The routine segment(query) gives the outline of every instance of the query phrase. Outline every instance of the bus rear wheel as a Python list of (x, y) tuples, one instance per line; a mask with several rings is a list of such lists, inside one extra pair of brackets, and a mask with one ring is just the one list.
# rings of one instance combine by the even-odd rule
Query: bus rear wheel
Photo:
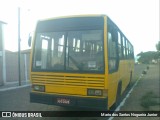
[(131, 87), (132, 75), (132, 70), (130, 73), (130, 78), (128, 86)]
[(121, 100), (121, 92), (122, 86), (122, 82), (119, 82), (117, 90), (116, 100), (115, 105), (116, 107), (120, 104)]

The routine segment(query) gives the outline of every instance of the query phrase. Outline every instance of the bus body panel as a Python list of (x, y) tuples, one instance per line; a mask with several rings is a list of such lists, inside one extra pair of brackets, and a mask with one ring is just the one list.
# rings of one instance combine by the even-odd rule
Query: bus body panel
[(97, 98), (87, 97), (77, 96), (67, 95), (51, 94), (45, 94), (47, 93), (43, 94), (44, 93), (31, 92), (30, 95), (30, 102), (37, 103), (52, 105), (62, 106), (69, 107), (87, 108), (99, 109), (104, 110), (108, 109), (108, 99), (106, 98)]
[(120, 82), (122, 83), (121, 94), (122, 95), (128, 86), (130, 82), (131, 72), (133, 73), (134, 67), (133, 68), (134, 61), (132, 60), (120, 60), (118, 72), (114, 72), (114, 73), (108, 75), (108, 85), (109, 83), (108, 92), (108, 107), (110, 108), (116, 101), (117, 94), (118, 84)]
[[(116, 58), (117, 64), (117, 70), (109, 72), (109, 53), (108, 47), (110, 46), (108, 43), (109, 38), (108, 33), (111, 30), (107, 27), (109, 22), (113, 28), (121, 34), (121, 43), (123, 37), (127, 40), (129, 45), (129, 41), (126, 38), (116, 25), (106, 16), (102, 15), (98, 15), (96, 16), (80, 16), (64, 17), (60, 18), (50, 19), (48, 23), (44, 23), (48, 20), (39, 21), (44, 24), (40, 24), (38, 22), (33, 41), (33, 48), (31, 51), (31, 59), (30, 76), (32, 84), (32, 91), (30, 94), (30, 101), (33, 102), (47, 104), (63, 106), (67, 106), (86, 107), (91, 108), (110, 109), (112, 105), (116, 102), (117, 92), (119, 82), (122, 82), (121, 94), (123, 93), (130, 81), (129, 82), (131, 72), (133, 72), (133, 67), (134, 63), (133, 58), (127, 59), (124, 57), (122, 60), (119, 56)], [(104, 70), (102, 73), (92, 73), (91, 71), (87, 72), (69, 71), (65, 71), (69, 62), (64, 63), (65, 66), (63, 71), (51, 71), (53, 70), (47, 71), (48, 70), (42, 71), (46, 67), (48, 63), (44, 64), (39, 60), (34, 61), (35, 57), (35, 49), (37, 37), (36, 35), (45, 31), (52, 32), (52, 28), (56, 28), (54, 31), (68, 31), (63, 35), (63, 39), (68, 39), (64, 36), (70, 35), (72, 31), (81, 31), (80, 33), (76, 32), (77, 35), (82, 33), (83, 28), (90, 33), (94, 33), (94, 31), (88, 31), (91, 29), (103, 29), (103, 58), (104, 62), (103, 66)], [(79, 37), (75, 43), (76, 37), (73, 41), (72, 45), (78, 47), (74, 47), (70, 54), (74, 49), (77, 53), (82, 49), (79, 49), (78, 46), (83, 46), (90, 45), (91, 50), (100, 49), (101, 47), (98, 42), (96, 44), (94, 38), (84, 33), (82, 38)], [(64, 52), (66, 52), (64, 56), (66, 61), (70, 59), (71, 63), (76, 65), (69, 66), (73, 69), (82, 69), (83, 64), (77, 66), (78, 62), (74, 59), (79, 59), (80, 61), (84, 57), (74, 55), (75, 58), (69, 58), (69, 41), (65, 40), (68, 42), (64, 42), (65, 46), (68, 47)], [(96, 71), (95, 66), (96, 66), (95, 62), (90, 60), (88, 63), (88, 67), (93, 67)], [(37, 36), (42, 38), (42, 40), (45, 39), (49, 42), (50, 37), (43, 36), (48, 34), (44, 34)], [(92, 22), (88, 23), (91, 28), (87, 28), (85, 21), (89, 22), (90, 18), (94, 18)], [(82, 39), (82, 43), (78, 45), (79, 39), (83, 38), (88, 39), (85, 44)], [(37, 71), (37, 69), (33, 69), (33, 66), (37, 66), (37, 68), (44, 66), (42, 70)], [(82, 26), (76, 23), (76, 20), (85, 22)], [(131, 48), (125, 48), (128, 52), (122, 51), (125, 54), (129, 54)], [(44, 60), (43, 62), (47, 62), (46, 61), (47, 56), (42, 56)], [(64, 30), (62, 23), (66, 23)], [(61, 19), (61, 24), (58, 24), (59, 19)], [(49, 29), (45, 28), (45, 26), (49, 26)], [(77, 30), (73, 27), (78, 26)], [(116, 49), (118, 53), (118, 44)], [(56, 24), (52, 21), (56, 20)], [(124, 43), (121, 47), (125, 47)], [(94, 28), (94, 23), (97, 25)], [(53, 37), (52, 42), (54, 39), (58, 39)], [(98, 21), (102, 22), (104, 23), (98, 23)], [(62, 43), (58, 43), (62, 45), (60, 46), (64, 45)], [(53, 58), (57, 61), (59, 59)], [(69, 37), (72, 38), (73, 34)], [(84, 17), (86, 19), (80, 19)], [(91, 43), (90, 39), (93, 39)], [(58, 47), (57, 50), (61, 50)], [(83, 50), (84, 53), (87, 50)], [(69, 28), (70, 24), (72, 26)], [(54, 25), (55, 27), (51, 27)], [(97, 34), (98, 36), (101, 34)], [(132, 50), (133, 53), (133, 47)]]
[(105, 88), (105, 76), (103, 75), (93, 74), (95, 75), (84, 74), (80, 74), (60, 73), (51, 73), (44, 72), (39, 74), (38, 72), (32, 73), (31, 72), (32, 84), (34, 85), (38, 84), (39, 85), (45, 85), (45, 92), (48, 93), (54, 93), (65, 94), (74, 95), (87, 96), (87, 89), (99, 89), (103, 90), (108, 88)]

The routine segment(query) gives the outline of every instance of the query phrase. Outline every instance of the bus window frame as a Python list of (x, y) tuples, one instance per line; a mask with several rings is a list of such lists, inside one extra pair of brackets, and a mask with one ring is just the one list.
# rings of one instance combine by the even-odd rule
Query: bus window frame
[[(120, 62), (119, 58), (118, 45), (118, 28), (108, 17), (107, 28), (107, 34), (106, 32), (107, 36), (107, 43), (108, 47), (107, 45), (108, 57), (107, 55), (108, 59), (108, 73), (110, 74), (118, 71), (119, 65), (119, 60)], [(109, 31), (111, 33), (112, 31), (114, 38), (111, 39), (114, 39), (115, 43), (115, 45), (116, 57), (114, 57), (116, 62), (115, 63), (115, 68), (114, 69), (110, 69), (109, 66), (109, 62), (110, 58), (109, 53), (109, 46), (108, 41), (109, 43), (108, 35)]]
[[(120, 55), (119, 55), (119, 60), (123, 59), (123, 44), (122, 43), (123, 41), (122, 41), (122, 37), (123, 36), (120, 30), (117, 30), (117, 34), (118, 34), (118, 36), (120, 36), (118, 37), (118, 40), (120, 39), (120, 41), (118, 41), (118, 47), (120, 46), (121, 49), (118, 48), (118, 52)], [(121, 37), (119, 38), (119, 37)]]
[[(64, 61), (64, 70), (51, 70), (47, 69), (47, 70), (40, 69), (36, 69), (33, 67), (34, 65), (34, 59), (36, 58), (33, 57), (32, 62), (33, 60), (32, 64), (32, 71), (35, 72), (61, 72), (64, 73), (62, 72), (71, 73), (83, 73), (96, 74), (94, 73), (100, 74), (104, 74), (105, 72), (105, 68), (104, 66), (103, 71), (91, 71), (83, 70), (85, 71), (79, 70), (78, 71), (68, 70), (66, 68), (66, 64), (68, 63), (65, 62), (66, 61), (66, 57), (67, 56), (65, 55), (64, 55), (64, 59), (65, 59)], [(103, 49), (102, 47), (103, 53), (103, 57), (102, 55), (103, 60), (103, 64), (105, 67), (105, 63), (104, 48), (104, 29), (99, 29), (97, 30), (102, 30), (102, 34), (103, 32), (102, 37), (102, 43)], [(67, 41), (68, 41), (66, 36), (67, 36), (68, 32), (72, 31), (71, 30), (68, 30), (64, 31), (60, 31), (63, 32), (66, 34), (65, 36), (65, 40), (63, 41), (65, 41), (64, 45), (65, 49), (64, 53), (65, 51), (65, 53), (66, 54), (66, 51), (67, 47), (66, 49), (67, 45)], [(35, 55), (36, 43), (37, 41), (36, 40), (37, 36), (36, 36), (34, 42), (35, 43), (33, 47), (33, 55), (34, 57)], [(95, 30), (93, 29), (82, 29), (85, 30)], [(38, 31), (36, 35), (38, 34), (39, 33)], [(55, 32), (54, 30), (53, 32)]]

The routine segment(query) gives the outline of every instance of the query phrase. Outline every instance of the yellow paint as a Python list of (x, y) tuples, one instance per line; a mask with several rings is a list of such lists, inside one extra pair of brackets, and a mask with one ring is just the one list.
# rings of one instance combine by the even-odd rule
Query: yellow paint
[[(130, 72), (133, 71), (134, 61), (132, 60), (121, 60), (119, 64), (119, 68), (117, 72), (110, 74), (108, 74), (108, 60), (107, 41), (107, 16), (103, 15), (104, 19), (104, 53), (105, 69), (105, 73), (103, 74), (91, 74), (85, 73), (87, 74), (73, 73), (68, 73), (48, 72), (32, 72), (31, 69), (32, 65), (32, 61), (33, 49), (31, 51), (31, 60), (30, 58), (31, 63), (30, 72), (30, 76), (32, 83), (32, 84), (45, 85), (46, 90), (45, 94), (52, 94), (70, 96), (86, 97), (91, 98), (89, 97), (96, 98), (100, 98), (97, 96), (87, 96), (87, 88), (102, 89), (104, 92), (104, 96), (100, 97), (103, 98), (108, 97), (108, 109), (115, 103), (116, 99), (118, 83), (121, 79), (122, 83), (122, 89), (121, 94), (123, 93), (129, 82), (130, 76)], [(101, 16), (102, 18), (102, 15), (81, 15), (79, 16), (70, 16), (69, 18), (72, 17), (89, 17), (93, 16), (93, 17), (97, 16)], [(69, 17), (60, 17), (56, 18), (46, 19), (49, 20), (63, 18), (67, 18)], [(31, 46), (34, 46), (34, 42), (33, 40), (33, 45)]]
[[(119, 67), (118, 72), (112, 73), (114, 74), (109, 74), (108, 77), (108, 85), (109, 83), (108, 92), (108, 103), (110, 108), (115, 102), (116, 100), (117, 91), (118, 83), (121, 79), (122, 83), (122, 87), (121, 94), (122, 94), (128, 85), (130, 81), (130, 74), (131, 70), (133, 73), (134, 61), (132, 60), (121, 60), (119, 64)], [(129, 65), (130, 64), (133, 66), (129, 67)]]

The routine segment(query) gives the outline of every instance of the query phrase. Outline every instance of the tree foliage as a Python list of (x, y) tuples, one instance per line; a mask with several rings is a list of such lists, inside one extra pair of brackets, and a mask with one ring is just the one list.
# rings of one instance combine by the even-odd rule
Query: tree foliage
[(156, 45), (157, 52), (158, 50), (160, 53), (160, 40)]
[(153, 60), (157, 60), (160, 55), (160, 52), (153, 51), (150, 51), (146, 52), (142, 52), (137, 55), (138, 56), (139, 56), (138, 62), (141, 63), (147, 64), (151, 62)]

